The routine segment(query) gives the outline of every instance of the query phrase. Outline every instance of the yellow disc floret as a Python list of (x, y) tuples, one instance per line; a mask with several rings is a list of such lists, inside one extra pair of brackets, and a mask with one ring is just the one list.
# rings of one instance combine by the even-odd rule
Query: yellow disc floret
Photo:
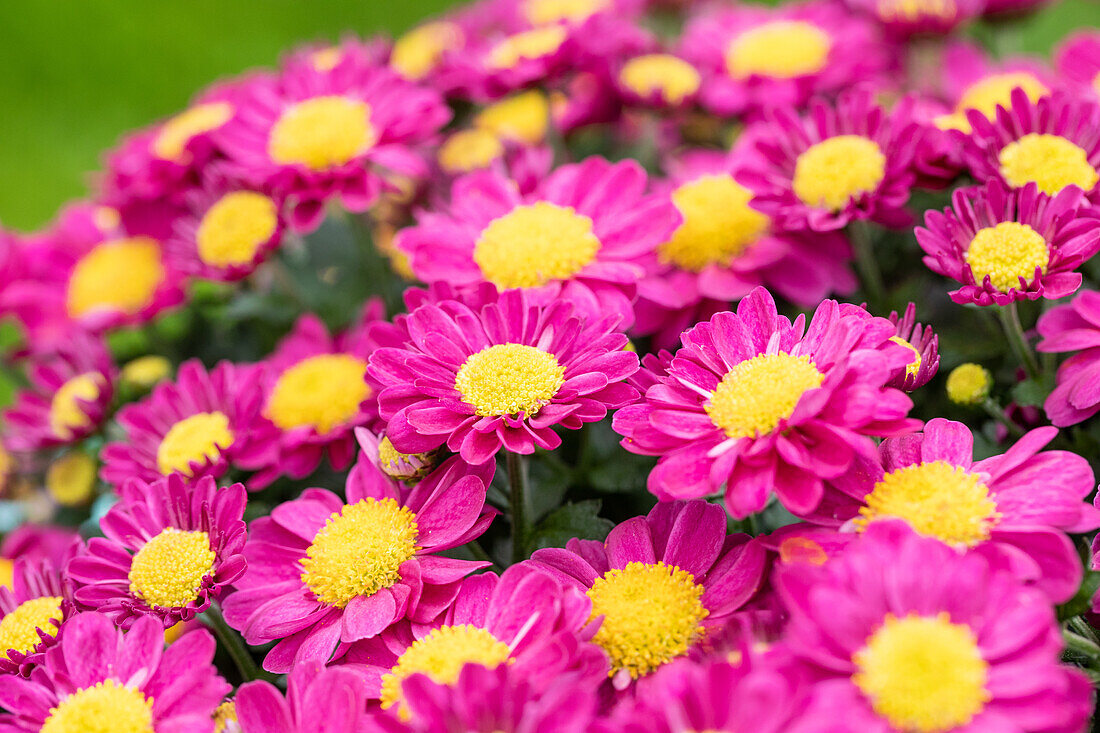
[[(1049, 88), (1029, 72), (1016, 71), (989, 75), (971, 85), (965, 90), (956, 106), (957, 111), (975, 109), (988, 119), (994, 119), (998, 105), (1009, 108), (1011, 104), (1011, 92), (1018, 87), (1024, 91), (1029, 100), (1035, 101), (1049, 93)], [(968, 123), (965, 131), (969, 131)]]
[(755, 75), (776, 78), (793, 78), (817, 73), (825, 68), (833, 43), (831, 36), (816, 25), (803, 21), (776, 21), (762, 24), (736, 36), (730, 43), (725, 54), (725, 65), (730, 76), (740, 79)]
[(215, 557), (207, 531), (188, 531), (170, 527), (165, 529), (145, 543), (132, 559), (129, 574), (130, 592), (152, 607), (171, 608), (181, 608), (198, 599), (199, 592), (204, 578), (212, 573)]
[(49, 638), (55, 637), (63, 617), (61, 607), (62, 597), (47, 596), (32, 599), (23, 602), (0, 620), (0, 656), (9, 659), (12, 651), (25, 655), (31, 653), (43, 640), (39, 632), (43, 632)]
[(271, 238), (277, 227), (277, 209), (273, 200), (262, 194), (250, 191), (236, 191), (227, 194), (217, 201), (204, 215), (196, 233), (196, 244), (198, 255), (205, 264), (222, 267), (247, 264), (253, 260), (258, 249)]
[(538, 287), (555, 280), (565, 280), (574, 276), (595, 259), (601, 243), (593, 232), (593, 222), (589, 217), (577, 214), (573, 208), (540, 201), (533, 204), (518, 206), (508, 213), (491, 221), (481, 233), (475, 244), (473, 258), (486, 279), (502, 289)]
[(216, 462), (222, 452), (233, 444), (235, 437), (229, 426), (229, 419), (223, 412), (198, 413), (183, 419), (173, 425), (162, 439), (157, 451), (157, 466), (162, 475), (168, 475), (176, 472), (189, 476), (191, 475), (190, 463)]
[(511, 96), (487, 106), (474, 117), (473, 124), (477, 127), (491, 132), (501, 139), (512, 140), (531, 145), (537, 144), (545, 139), (550, 119), (550, 104), (545, 92), (535, 89)]
[(228, 726), (228, 722), (237, 723), (238, 719), (234, 701), (227, 701), (220, 704), (214, 711), (214, 733), (226, 733)]
[(979, 230), (966, 250), (964, 257), (972, 272), (975, 282), (981, 284), (988, 275), (993, 287), (1002, 292), (1024, 288), (1035, 278), (1037, 269), (1041, 274), (1046, 272), (1051, 253), (1044, 238), (1028, 225), (1015, 222), (1002, 222), (996, 225)]
[(104, 383), (102, 375), (97, 372), (88, 372), (69, 379), (57, 390), (51, 401), (49, 416), (50, 427), (54, 435), (63, 440), (71, 439), (75, 431), (88, 427), (90, 423), (89, 418), (80, 402), (93, 402), (98, 399)]
[[(382, 677), (381, 705), (384, 710), (402, 701), (401, 683), (414, 674), (424, 674), (438, 684), (452, 685), (456, 682), (463, 667), (467, 664), (477, 664), (493, 669), (508, 661), (510, 654), (509, 647), (485, 629), (468, 624), (437, 627), (423, 638), (416, 641), (402, 653), (394, 667)], [(403, 716), (408, 716), (403, 704), (401, 708)]]
[(858, 135), (837, 135), (815, 144), (798, 156), (792, 183), (793, 192), (805, 205), (837, 211), (841, 209), (853, 198), (876, 190), (884, 178), (886, 158), (878, 144), (872, 140)]
[(504, 146), (496, 134), (489, 130), (475, 127), (457, 132), (450, 136), (439, 148), (438, 159), (441, 168), (448, 173), (460, 173), (484, 169), (504, 154)]
[(953, 403), (969, 406), (979, 405), (985, 401), (989, 394), (993, 382), (991, 373), (980, 365), (973, 363), (965, 363), (952, 370), (948, 376), (946, 384), (946, 391), (949, 398)]
[(916, 733), (939, 733), (963, 727), (977, 715), (992, 697), (987, 689), (988, 665), (982, 657), (975, 634), (969, 626), (952, 623), (946, 611), (931, 617), (910, 614), (900, 619), (890, 614), (852, 659), (858, 670), (851, 679), (869, 700), (875, 712), (887, 720), (894, 729)]
[(152, 152), (157, 158), (182, 162), (186, 157), (186, 145), (196, 136), (219, 128), (233, 116), (234, 110), (232, 105), (226, 102), (214, 102), (195, 106), (170, 119), (161, 126), (151, 145)]
[(545, 25), (563, 22), (580, 23), (609, 6), (611, 0), (525, 0), (522, 7), (524, 14), (529, 22), (534, 25)]
[(408, 79), (417, 80), (424, 78), (437, 66), (444, 53), (461, 46), (463, 37), (461, 30), (451, 22), (439, 21), (424, 24), (406, 33), (395, 41), (390, 58), (390, 64), (393, 69)]
[(999, 154), (1000, 174), (1011, 186), (1019, 188), (1033, 181), (1041, 191), (1053, 196), (1069, 185), (1075, 185), (1086, 191), (1090, 191), (1100, 179), (1100, 175), (1089, 161), (1085, 150), (1063, 137), (1050, 134), (1029, 133), (1003, 147)]
[(683, 216), (683, 222), (673, 234), (670, 240), (659, 247), (658, 254), (662, 261), (671, 263), (683, 269), (698, 272), (711, 264), (725, 265), (731, 262), (766, 231), (770, 223), (769, 217), (748, 206), (753, 194), (727, 174), (704, 176), (680, 186), (672, 194), (673, 203)]
[(854, 523), (862, 531), (874, 520), (884, 518), (900, 518), (922, 535), (934, 537), (948, 544), (972, 546), (988, 539), (999, 517), (996, 504), (978, 475), (944, 461), (933, 461), (906, 466), (885, 474), (864, 499), (866, 503)]
[(56, 502), (64, 506), (79, 506), (88, 502), (94, 493), (97, 465), (95, 458), (79, 450), (75, 450), (64, 454), (52, 462), (46, 472), (45, 483), (47, 491)]
[(914, 354), (913, 359), (906, 367), (906, 375), (915, 377), (919, 373), (922, 362), (922, 357), (920, 352), (908, 341), (896, 335), (889, 338), (889, 340), (907, 348)]
[(342, 165), (364, 153), (377, 142), (377, 134), (371, 124), (371, 108), (363, 101), (334, 95), (315, 97), (295, 104), (284, 111), (271, 130), (267, 151), (275, 163), (288, 165), (297, 164), (318, 171)]
[(957, 14), (957, 7), (954, 0), (880, 0), (877, 4), (877, 15), (885, 21), (915, 22), (927, 18), (934, 18), (946, 20), (954, 19)]
[(703, 621), (709, 613), (701, 601), (703, 587), (695, 582), (693, 575), (673, 565), (632, 562), (622, 569), (612, 569), (596, 580), (587, 593), (592, 602), (592, 618), (602, 616), (603, 620), (593, 640), (608, 653), (612, 666), (612, 673), (625, 669), (636, 679), (685, 654), (704, 633)]
[(147, 237), (135, 237), (104, 242), (98, 245), (76, 263), (68, 284), (66, 299), (68, 314), (76, 318), (98, 311), (116, 311), (126, 315), (133, 315), (150, 305), (165, 275), (159, 242)]
[(815, 366), (808, 356), (794, 356), (784, 352), (773, 354), (761, 354), (737, 364), (725, 375), (704, 407), (715, 426), (721, 428), (730, 438), (753, 437), (770, 433), (784, 420), (791, 416), (804, 392), (821, 386), (824, 376)]
[(478, 415), (486, 416), (521, 415), (529, 417), (534, 415), (553, 399), (564, 382), (564, 369), (553, 354), (532, 346), (509, 343), (490, 346), (468, 357), (457, 373), (455, 387), (461, 394), (464, 401), (474, 407)]
[(148, 389), (171, 375), (172, 371), (172, 362), (162, 356), (153, 354), (136, 358), (123, 366), (119, 377), (123, 383), (141, 389)]
[(107, 679), (92, 686), (80, 689), (60, 700), (57, 706), (50, 709), (48, 716), (39, 733), (154, 733), (153, 718), (153, 700), (145, 696), (142, 692), (111, 679)]
[(314, 427), (318, 433), (325, 434), (355, 418), (363, 401), (369, 397), (370, 389), (364, 381), (367, 365), (363, 360), (349, 354), (322, 354), (304, 359), (284, 371), (275, 383), (263, 413), (282, 431), (304, 426)]
[(633, 58), (624, 65), (619, 75), (619, 79), (623, 86), (640, 96), (645, 97), (658, 92), (661, 99), (671, 104), (678, 104), (698, 90), (701, 82), (700, 74), (690, 63), (670, 54), (649, 54)]
[(490, 68), (499, 69), (513, 68), (524, 60), (537, 59), (555, 53), (566, 39), (568, 33), (563, 26), (552, 25), (520, 32), (503, 39), (489, 53), (487, 64)]
[(380, 590), (391, 586), (400, 579), (400, 565), (413, 557), (418, 549), (418, 529), (414, 513), (391, 498), (379, 500), (367, 498), (333, 513), (315, 536), (302, 561), (301, 581), (312, 591), (319, 601), (343, 608), (353, 598), (372, 595)]

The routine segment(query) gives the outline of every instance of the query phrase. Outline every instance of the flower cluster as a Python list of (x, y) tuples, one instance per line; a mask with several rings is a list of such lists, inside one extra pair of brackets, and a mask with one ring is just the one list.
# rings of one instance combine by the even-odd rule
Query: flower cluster
[(1045, 3), (1037, 0), (805, 0), (774, 6), (633, 0), (480, 0), (399, 36), (297, 47), (278, 64), (207, 88), (182, 112), (128, 136), (107, 156), (93, 191), (36, 233), (0, 232), (0, 344), (18, 386), (0, 428), (0, 731), (56, 733), (459, 733), (680, 733), (715, 730), (778, 733), (1077, 733), (1090, 727), (1100, 664), (1100, 510), (1095, 498), (1100, 432), (1100, 34), (1076, 32), (1047, 60), (990, 54), (963, 34), (978, 23), (994, 39)]

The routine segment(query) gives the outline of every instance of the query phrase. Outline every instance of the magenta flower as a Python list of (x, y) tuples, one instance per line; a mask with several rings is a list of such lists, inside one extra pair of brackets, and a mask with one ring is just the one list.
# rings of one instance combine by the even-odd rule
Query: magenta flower
[(890, 114), (875, 102), (871, 89), (861, 87), (840, 95), (835, 106), (816, 99), (805, 117), (799, 117), (791, 107), (778, 108), (768, 113), (754, 132), (755, 149), (739, 179), (755, 193), (754, 207), (771, 217), (783, 229), (825, 231), (840, 229), (853, 220), (870, 220), (888, 227), (907, 227), (912, 217), (904, 208), (915, 180), (911, 166), (922, 144), (921, 126), (915, 121), (910, 103), (901, 103)]
[(319, 318), (309, 313), (300, 317), (291, 333), (284, 338), (264, 363), (261, 384), (263, 395), (262, 407), (246, 430), (247, 444), (236, 459), (239, 466), (258, 471), (248, 482), (250, 490), (266, 487), (282, 473), (299, 480), (316, 471), (325, 453), (335, 470), (344, 470), (355, 456), (354, 427), (367, 425), (378, 427), (377, 385), (366, 381), (367, 361), (380, 344), (371, 334), (372, 326), (384, 318), (384, 306), (379, 299), (371, 299), (364, 307), (360, 318), (345, 332), (333, 337)]
[(29, 363), (30, 388), (17, 393), (14, 404), (4, 412), (3, 417), (9, 428), (5, 446), (17, 452), (30, 452), (75, 443), (97, 430), (108, 415), (114, 394), (117, 371), (104, 343), (99, 338), (78, 332), (50, 354), (32, 358)]
[(292, 58), (278, 77), (257, 81), (242, 94), (238, 116), (218, 131), (217, 141), (243, 178), (261, 186), (290, 207), (287, 217), (291, 229), (306, 233), (319, 227), (327, 201), (336, 197), (349, 212), (362, 212), (376, 200), (387, 184), (385, 172), (412, 173), (424, 170), (424, 162), (413, 147), (430, 141), (451, 116), (437, 92), (411, 84), (385, 67), (358, 63), (337, 64), (326, 70), (304, 58)]
[(234, 699), (235, 712), (242, 733), (317, 733), (322, 730), (344, 733), (376, 730), (371, 726), (367, 706), (366, 684), (362, 678), (349, 669), (327, 668), (318, 661), (304, 661), (293, 668), (288, 675), (288, 687), (285, 697), (272, 683), (257, 680), (242, 685)]
[(901, 522), (876, 522), (845, 554), (821, 566), (789, 565), (778, 569), (776, 585), (791, 614), (783, 644), (803, 673), (814, 681), (809, 707), (827, 700), (835, 712), (832, 730), (859, 733), (1080, 730), (1087, 719), (1091, 689), (1081, 672), (1060, 665), (1061, 635), (1048, 599), (1038, 591), (1021, 586), (1014, 576), (978, 553), (960, 553), (935, 539), (920, 537)]
[[(26, 677), (35, 666), (43, 661), (45, 651), (56, 644), (61, 637), (63, 626), (77, 612), (73, 602), (71, 582), (54, 563), (47, 560), (33, 560), (29, 558), (20, 558), (14, 562), (11, 586), (0, 586), (0, 672), (8, 674), (20, 674)], [(70, 549), (75, 550), (75, 545), (69, 545)]]
[(534, 693), (541, 694), (566, 675), (576, 675), (592, 689), (607, 672), (607, 662), (599, 648), (589, 642), (597, 625), (589, 622), (591, 603), (582, 593), (526, 562), (508, 568), (500, 577), (491, 572), (466, 578), (456, 598), (436, 620), (428, 624), (402, 623), (373, 638), (353, 644), (344, 661), (366, 675), (370, 697), (380, 699), (383, 710), (395, 707), (402, 720), (410, 717), (402, 687), (406, 679), (422, 673), (438, 684), (454, 685), (466, 665), (475, 664), (491, 669), (506, 665), (516, 680), (526, 681)]
[(604, 649), (611, 661), (611, 678), (616, 689), (625, 690), (634, 681), (685, 655), (725, 627), (762, 586), (767, 565), (766, 553), (761, 544), (745, 534), (726, 535), (726, 518), (720, 507), (702, 501), (658, 503), (647, 516), (630, 519), (614, 528), (604, 542), (572, 539), (565, 549), (551, 548), (536, 551), (530, 562), (549, 571), (561, 581), (586, 593), (592, 603), (592, 620), (602, 619), (593, 641)]
[(898, 435), (919, 428), (919, 422), (905, 417), (913, 403), (901, 391), (883, 386), (912, 360), (912, 350), (889, 340), (897, 331), (888, 320), (871, 317), (859, 307), (824, 301), (806, 326), (804, 315), (792, 322), (779, 315), (771, 295), (760, 287), (740, 301), (736, 313), (721, 313), (683, 333), (683, 347), (647, 390), (642, 402), (619, 411), (613, 425), (627, 451), (661, 457), (648, 479), (648, 489), (662, 499), (696, 497), (724, 491), (727, 510), (737, 518), (762, 510), (773, 491), (784, 506), (797, 513), (811, 512), (823, 498), (824, 482), (848, 472), (857, 455), (873, 456), (874, 445), (868, 436)]
[(1055, 299), (1072, 294), (1081, 286), (1082, 275), (1074, 270), (1100, 250), (1100, 214), (1090, 209), (1080, 209), (1083, 197), (1079, 188), (1069, 187), (1052, 196), (1040, 192), (1033, 182), (1012, 190), (994, 178), (984, 187), (957, 188), (952, 197), (952, 207), (941, 212), (929, 210), (925, 215), (925, 227), (917, 227), (914, 234), (926, 255), (923, 261), (933, 271), (962, 283), (963, 287), (950, 293), (952, 300), (961, 304), (1004, 305), (1018, 300)]
[(120, 409), (117, 420), (126, 433), (126, 440), (107, 444), (103, 450), (101, 476), (105, 482), (120, 485), (132, 477), (150, 483), (175, 472), (191, 480), (206, 475), (218, 477), (227, 472), (229, 464), (243, 448), (248, 435), (247, 431), (259, 409), (262, 395), (258, 386), (259, 368), (248, 366), (239, 367), (223, 361), (208, 372), (197, 359), (180, 364), (175, 382), (160, 383), (147, 398)]
[(915, 321), (916, 313), (916, 304), (910, 302), (901, 316), (892, 311), (888, 319), (896, 325), (896, 334), (891, 340), (902, 345), (907, 346), (912, 350), (911, 361), (887, 385), (910, 392), (928, 383), (937, 372), (940, 360), (938, 349), (938, 337), (930, 326), (925, 326)]
[(136, 479), (125, 483), (120, 490), (120, 500), (99, 521), (105, 537), (90, 539), (86, 549), (71, 561), (66, 570), (76, 586), (75, 599), (82, 606), (102, 613), (126, 630), (144, 615), (159, 619), (165, 628), (190, 620), (210, 606), (245, 572), (244, 546), (246, 529), (243, 517), (246, 502), (244, 487), (239, 483), (220, 490), (209, 475), (189, 484), (178, 473), (150, 484)]
[(441, 213), (423, 212), (416, 226), (399, 232), (396, 245), (408, 254), (414, 274), (428, 283), (443, 281), (462, 288), (489, 281), (500, 289), (521, 288), (535, 292), (543, 303), (558, 298), (572, 301), (589, 318), (613, 312), (621, 316), (624, 328), (632, 321), (631, 303), (646, 260), (659, 243), (666, 241), (681, 219), (668, 198), (646, 194), (647, 177), (637, 161), (610, 162), (594, 156), (580, 163), (562, 166), (549, 175), (534, 192), (522, 196), (514, 183), (491, 171), (481, 171), (459, 177), (452, 188), (450, 206)]
[(647, 49), (648, 52), (623, 58), (616, 66), (614, 73), (616, 88), (624, 103), (634, 107), (673, 111), (693, 108), (702, 85), (701, 74), (692, 63), (676, 53)]
[(1094, 98), (1100, 95), (1100, 33), (1093, 29), (1076, 31), (1064, 38), (1054, 51), (1054, 62), (1058, 72), (1081, 92)]
[(1077, 352), (1062, 363), (1057, 372), (1057, 385), (1044, 402), (1044, 411), (1055, 426), (1064, 427), (1082, 422), (1100, 411), (1100, 301), (1100, 292), (1084, 290), (1071, 302), (1054, 308), (1040, 317), (1037, 327), (1042, 339), (1037, 346), (1038, 351), (1048, 353)]
[(939, 0), (847, 0), (847, 4), (855, 11), (867, 14), (879, 21), (891, 37), (904, 41), (914, 36), (945, 35), (981, 14), (987, 0), (953, 0), (946, 2)]
[(402, 453), (421, 453), (445, 444), (473, 465), (485, 462), (502, 448), (517, 453), (532, 454), (536, 446), (551, 450), (562, 442), (553, 426), (577, 430), (585, 423), (602, 420), (608, 412), (635, 401), (638, 392), (623, 381), (637, 370), (637, 355), (624, 349), (628, 339), (615, 330), (616, 314), (592, 323), (577, 316), (570, 302), (558, 299), (545, 306), (536, 305), (534, 296), (516, 289), (496, 295), (487, 290), (483, 306), (476, 308), (459, 301), (428, 302), (410, 313), (406, 320), (410, 341), (402, 348), (379, 348), (371, 358), (369, 374), (384, 387), (378, 399), (383, 418), (388, 419), (387, 436)]
[(467, 543), (483, 533), (497, 512), (484, 503), (495, 465), (470, 466), (454, 456), (409, 490), (371, 465), (356, 469), (346, 487), (347, 503), (325, 489), (307, 489), (299, 498), (279, 505), (267, 516), (253, 520), (245, 553), (250, 567), (224, 604), (226, 620), (252, 644), (279, 641), (265, 658), (264, 668), (281, 673), (306, 660), (325, 662), (343, 653), (350, 642), (373, 637), (404, 618), (427, 624), (445, 610), (458, 595), (461, 578), (489, 564), (448, 558), (438, 553)]
[(0, 729), (14, 733), (33, 733), (70, 730), (161, 731), (211, 730), (214, 709), (232, 688), (218, 674), (212, 662), (215, 650), (214, 638), (205, 630), (191, 631), (165, 649), (163, 631), (156, 619), (142, 618), (125, 634), (103, 614), (83, 613), (68, 621), (60, 642), (46, 652), (45, 661), (26, 679), (10, 675), (0, 676), (0, 704), (7, 712), (0, 715)]

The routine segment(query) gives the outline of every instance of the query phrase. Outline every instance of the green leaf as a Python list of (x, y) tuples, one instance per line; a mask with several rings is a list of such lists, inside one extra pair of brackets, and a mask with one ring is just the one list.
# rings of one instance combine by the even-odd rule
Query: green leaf
[(1029, 379), (1018, 383), (1011, 389), (1011, 395), (1014, 402), (1021, 406), (1041, 406), (1055, 386), (1052, 376), (1043, 375), (1037, 380)]
[(539, 524), (532, 537), (531, 544), (534, 548), (562, 547), (572, 538), (603, 540), (613, 526), (612, 522), (599, 516), (601, 500), (587, 500), (579, 502), (566, 504), (547, 516), (545, 520)]

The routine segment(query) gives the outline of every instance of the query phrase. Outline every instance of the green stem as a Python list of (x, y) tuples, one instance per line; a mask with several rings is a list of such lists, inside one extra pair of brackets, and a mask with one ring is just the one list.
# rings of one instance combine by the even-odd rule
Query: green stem
[(1018, 313), (1017, 304), (1014, 300), (1008, 305), (999, 307), (998, 312), (1005, 335), (1017, 359), (1023, 366), (1029, 377), (1033, 379), (1039, 377), (1040, 369), (1035, 355), (1026, 337)]
[(883, 279), (875, 255), (873, 243), (868, 225), (861, 221), (852, 221), (848, 228), (853, 247), (857, 267), (863, 287), (872, 307), (882, 306), (884, 291)]
[(498, 567), (486, 550), (482, 547), (478, 541), (474, 540), (466, 544), (467, 548), (476, 559), (490, 563), (494, 569)]
[(220, 610), (212, 604), (201, 617), (204, 623), (213, 630), (221, 645), (229, 654), (245, 682), (260, 679), (272, 681), (277, 677), (259, 668), (240, 635), (228, 626)]
[(1082, 657), (1088, 660), (1090, 667), (1095, 669), (1097, 665), (1100, 665), (1100, 645), (1084, 637), (1072, 632), (1067, 629), (1063, 629), (1063, 637), (1066, 651)]
[(1019, 438), (1023, 436), (1025, 432), (1022, 428), (1008, 417), (1001, 405), (991, 398), (987, 398), (982, 404), (983, 409), (996, 421), (1004, 426), (1014, 437)]
[(526, 542), (528, 533), (527, 490), (527, 469), (525, 460), (521, 455), (506, 451), (506, 461), (510, 491), (510, 504), (512, 528), (512, 563), (519, 563), (526, 559)]

